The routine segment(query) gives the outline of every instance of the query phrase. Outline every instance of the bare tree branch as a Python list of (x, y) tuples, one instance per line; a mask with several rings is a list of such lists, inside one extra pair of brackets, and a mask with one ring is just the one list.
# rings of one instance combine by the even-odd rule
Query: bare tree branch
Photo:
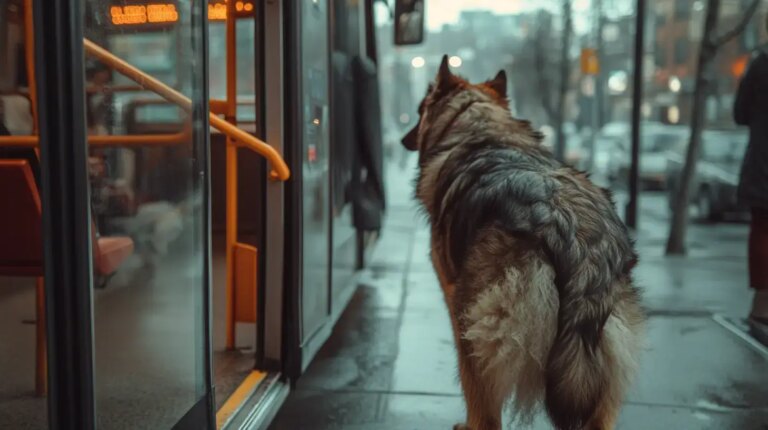
[(749, 7), (745, 12), (740, 21), (733, 29), (719, 37), (713, 37), (712, 42), (716, 50), (743, 32), (756, 12), (762, 0), (753, 0)]

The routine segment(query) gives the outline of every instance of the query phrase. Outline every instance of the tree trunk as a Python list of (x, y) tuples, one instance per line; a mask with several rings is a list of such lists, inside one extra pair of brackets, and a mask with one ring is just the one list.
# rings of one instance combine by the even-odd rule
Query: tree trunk
[(698, 60), (692, 109), (691, 132), (684, 165), (680, 181), (678, 185), (678, 194), (674, 204), (669, 236), (666, 249), (666, 255), (682, 255), (686, 253), (686, 234), (688, 222), (692, 180), (695, 174), (700, 152), (702, 134), (705, 124), (706, 99), (708, 94), (711, 81), (711, 65), (716, 53), (716, 47), (713, 40), (716, 29), (720, 6), (720, 0), (708, 0), (704, 29)]
[(564, 26), (563, 30), (560, 67), (560, 83), (558, 96), (557, 129), (557, 139), (555, 145), (555, 157), (561, 161), (565, 161), (566, 147), (566, 140), (564, 130), (564, 124), (566, 117), (566, 101), (570, 75), (570, 52), (569, 52), (572, 29), (572, 19), (571, 0), (563, 0), (563, 10)]
[(594, 92), (591, 105), (591, 136), (589, 140), (588, 158), (585, 170), (592, 172), (595, 166), (596, 152), (596, 140), (600, 130), (603, 125), (603, 102), (605, 82), (603, 78), (603, 29), (604, 25), (603, 14), (603, 0), (594, 0), (595, 38), (594, 40), (596, 53), (600, 70), (593, 76), (594, 80)]
[(548, 72), (550, 68), (550, 61), (547, 55), (552, 49), (547, 42), (552, 30), (551, 17), (540, 12), (537, 18), (537, 26), (534, 38), (533, 54), (535, 70), (540, 71), (535, 74), (537, 86), (538, 96), (541, 101), (541, 106), (546, 116), (546, 121), (554, 124), (557, 120), (557, 112), (554, 103), (554, 93), (555, 83), (551, 80)]

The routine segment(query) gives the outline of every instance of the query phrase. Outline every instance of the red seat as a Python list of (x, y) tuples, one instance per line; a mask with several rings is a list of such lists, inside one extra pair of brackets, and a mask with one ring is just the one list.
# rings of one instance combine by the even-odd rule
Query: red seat
[(41, 220), (41, 203), (33, 175), (27, 160), (0, 160), (0, 204), (3, 208), (0, 212), (0, 275), (25, 276), (43, 276), (42, 255)]
[[(45, 306), (43, 280), (42, 215), (40, 198), (36, 183), (28, 159), (0, 159), (0, 208), (0, 257), (0, 275), (11, 276), (32, 276), (37, 278), (36, 300), (37, 328), (36, 375), (36, 392), (40, 395), (45, 395), (47, 374), (46, 357), (45, 320)], [(98, 237), (93, 225), (92, 244), (96, 273), (105, 276), (114, 273), (133, 251), (133, 240), (127, 237)]]

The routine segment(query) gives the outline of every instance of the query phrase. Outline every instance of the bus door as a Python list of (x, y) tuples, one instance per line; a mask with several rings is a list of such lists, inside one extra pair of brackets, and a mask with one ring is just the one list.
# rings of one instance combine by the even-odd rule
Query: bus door
[[(213, 365), (218, 428), (235, 429), (267, 420), (287, 395), (288, 386), (282, 377), (286, 358), (284, 354), (284, 276), (292, 270), (284, 264), (286, 220), (285, 215), (285, 176), (276, 173), (274, 160), (268, 159), (251, 145), (232, 144), (232, 137), (213, 128), (211, 133), (213, 280)], [(209, 33), (210, 106), (213, 113), (282, 154), (284, 150), (284, 117), (283, 2), (234, 1), (210, 0), (208, 5)]]
[(331, 264), (330, 161), (330, 135), (329, 84), (330, 80), (329, 31), (329, 0), (292, 2), (288, 11), (291, 40), (287, 47), (288, 75), (293, 77), (291, 84), (290, 136), (291, 146), (290, 160), (295, 174), (289, 194), (291, 237), (290, 246), (296, 251), (290, 253), (292, 259), (288, 264), (295, 267), (290, 276), (294, 318), (293, 331), (294, 353), (292, 364), (294, 374), (302, 372), (330, 334), (332, 324)]
[[(204, 3), (167, 0), (161, 3), (133, 1), (88, 0), (84, 34), (95, 38), (85, 45), (87, 130), (93, 137), (88, 146), (91, 169), (91, 190), (95, 235), (99, 238), (129, 238), (133, 244), (133, 254), (94, 290), (94, 385), (97, 428), (106, 428), (118, 425), (134, 428), (205, 428), (212, 424), (212, 397), (210, 333), (210, 224), (208, 182), (209, 125), (205, 60), (206, 27)], [(156, 89), (119, 67), (122, 61), (161, 83)], [(191, 107), (167, 102), (173, 92), (190, 101)]]

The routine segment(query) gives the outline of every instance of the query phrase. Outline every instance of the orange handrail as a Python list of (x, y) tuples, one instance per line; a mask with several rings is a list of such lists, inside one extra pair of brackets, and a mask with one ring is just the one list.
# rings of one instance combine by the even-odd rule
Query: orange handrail
[(141, 92), (146, 90), (142, 86), (138, 85), (108, 85), (101, 87), (90, 85), (85, 87), (85, 93), (98, 93), (107, 90), (113, 93), (126, 92)]
[[(169, 146), (181, 144), (189, 141), (190, 134), (187, 132), (182, 132), (171, 134), (135, 135), (94, 135), (88, 136), (88, 145), (96, 147), (133, 146)], [(0, 136), (0, 147), (37, 148), (39, 143), (39, 137), (35, 135), (33, 136)]]
[(209, 109), (214, 113), (218, 115), (222, 115), (226, 114), (228, 108), (226, 100), (214, 99), (209, 99)]
[[(150, 76), (84, 37), (85, 52), (89, 55), (98, 59), (108, 66), (169, 101), (188, 111), (192, 111), (192, 104), (191, 100), (169, 86)], [(284, 181), (290, 178), (290, 171), (282, 157), (275, 149), (263, 141), (239, 129), (235, 126), (210, 112), (209, 117), (211, 125), (238, 142), (239, 146), (246, 147), (264, 156), (270, 163), (272, 167), (271, 178)]]
[(30, 148), (37, 148), (39, 141), (39, 137), (35, 135), (29, 135), (21, 136), (13, 135), (11, 136), (0, 136), (0, 147), (7, 147)]
[(166, 134), (140, 135), (98, 135), (88, 136), (88, 145), (96, 147), (121, 146), (146, 146), (150, 147), (159, 146), (170, 146), (182, 144), (189, 141), (190, 137), (190, 132), (178, 132), (180, 133)]

